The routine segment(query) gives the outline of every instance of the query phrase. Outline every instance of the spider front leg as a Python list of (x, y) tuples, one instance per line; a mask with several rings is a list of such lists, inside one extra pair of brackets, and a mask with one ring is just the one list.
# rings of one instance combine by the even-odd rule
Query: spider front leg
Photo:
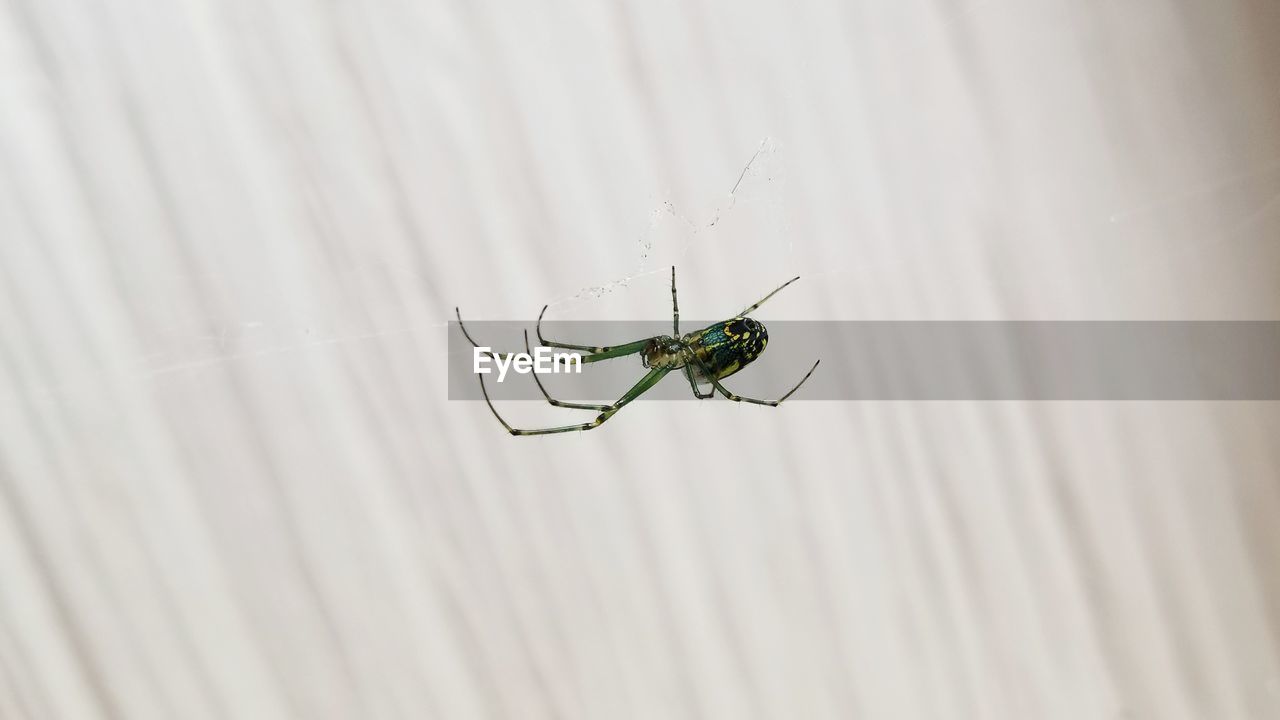
[[(611, 406), (596, 404), (574, 403), (562, 401), (552, 398), (541, 383), (537, 372), (532, 373), (535, 382), (547, 401), (554, 406), (575, 409), (588, 409), (600, 411), (604, 411), (609, 410)], [(532, 356), (533, 352), (530, 346), (527, 330), (525, 330), (524, 335), (527, 353)]]
[[(603, 354), (612, 352), (624, 346), (590, 346), (564, 343), (547, 340), (541, 333), (541, 322), (549, 305), (544, 305), (538, 317), (535, 327), (537, 337), (541, 346), (584, 351), (594, 354)], [(673, 308), (673, 334), (677, 339), (680, 335), (679, 330), (679, 314), (676, 287), (675, 266), (671, 267), (671, 288)], [(630, 354), (629, 351), (623, 354)]]
[(675, 271), (674, 264), (671, 269), (671, 289), (673, 309), (673, 337), (680, 338), (679, 325), (679, 314), (677, 298)]
[[(618, 346), (598, 347), (572, 345), (556, 343), (543, 340), (540, 336), (540, 345), (550, 347), (569, 349), (587, 350), (591, 353), (580, 359), (584, 363), (589, 363), (617, 357), (621, 357), (641, 352), (652, 338), (647, 338)], [(459, 326), (466, 339), (476, 348), (481, 348), (478, 344), (470, 335), (461, 319), (459, 309), (455, 307), (455, 314), (458, 320)], [(511, 352), (505, 352), (495, 353), (491, 351), (485, 351), (485, 355), (495, 359), (505, 358), (516, 354)], [(567, 364), (567, 360), (559, 357), (558, 362), (562, 364)]]
[[(591, 346), (563, 343), (547, 340), (541, 335), (540, 324), (549, 305), (544, 305), (538, 317), (535, 327), (540, 346), (585, 351), (594, 355), (607, 354), (611, 357), (616, 356), (611, 354), (623, 349), (622, 355), (636, 353), (638, 349), (628, 349), (638, 344), (632, 343), (620, 346)], [(647, 339), (638, 342), (642, 348)], [(584, 358), (585, 363), (590, 361)], [(597, 359), (607, 359), (603, 357)]]
[(725, 388), (708, 369), (702, 361), (695, 358), (695, 360), (711, 384), (728, 399), (737, 402), (744, 402), (775, 407), (779, 405), (798, 390), (803, 383), (810, 377), (820, 362), (818, 359), (802, 379), (787, 393), (777, 400), (764, 400), (740, 396), (733, 393)]
[[(464, 337), (477, 349), (481, 347), (470, 335), (461, 319), (459, 307), (455, 307), (455, 314)], [(500, 353), (495, 353), (491, 351), (485, 351), (485, 355), (495, 360), (501, 357), (508, 357), (515, 354), (510, 352)]]
[(765, 303), (768, 300), (789, 285), (800, 279), (799, 275), (783, 284), (752, 305), (749, 306), (739, 313), (737, 317), (745, 317)]
[(498, 414), (489, 397), (482, 375), (478, 375), (484, 397), (492, 413), (510, 434), (517, 436), (539, 435), (590, 430), (600, 426), (626, 405), (650, 389), (671, 370), (667, 368), (655, 368), (648, 373), (615, 403), (608, 406), (592, 421), (580, 424), (548, 428), (532, 429), (521, 429), (512, 427)]

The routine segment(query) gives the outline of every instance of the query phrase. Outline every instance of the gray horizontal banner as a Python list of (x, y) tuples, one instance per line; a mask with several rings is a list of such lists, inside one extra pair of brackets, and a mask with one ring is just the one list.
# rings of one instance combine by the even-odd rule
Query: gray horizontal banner
[[(769, 341), (765, 352), (753, 363), (721, 383), (734, 394), (772, 400), (788, 392), (818, 358), (823, 362), (790, 401), (819, 400), (1280, 400), (1280, 321), (865, 322), (776, 321), (768, 323)], [(638, 354), (584, 365), (581, 373), (539, 374), (549, 394), (561, 400), (613, 402), (647, 373)], [(671, 332), (670, 320), (663, 322), (545, 322), (542, 335), (549, 340), (585, 345), (616, 345)], [(454, 322), (449, 322), (449, 399), (483, 400), (478, 380), (473, 371), (473, 349)], [(530, 323), (467, 321), (466, 327), (476, 341), (497, 351), (524, 351), (523, 331), (528, 328), (533, 348), (538, 344)], [(496, 400), (542, 400), (532, 375), (510, 370), (500, 383), (496, 371), (484, 377), (491, 397)], [(644, 395), (642, 399), (694, 399), (687, 378), (677, 370)], [(686, 333), (712, 323), (682, 320), (681, 329)]]

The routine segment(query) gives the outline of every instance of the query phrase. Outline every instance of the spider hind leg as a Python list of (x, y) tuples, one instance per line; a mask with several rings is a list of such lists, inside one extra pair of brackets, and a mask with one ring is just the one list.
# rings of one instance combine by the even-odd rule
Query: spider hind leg
[(518, 436), (540, 435), (589, 430), (599, 427), (622, 408), (657, 384), (670, 370), (666, 368), (657, 368), (650, 371), (615, 403), (606, 407), (594, 420), (584, 423), (559, 427), (528, 429), (515, 428), (504, 420), (493, 405), (482, 376), (477, 374), (485, 400), (494, 416), (511, 435)]
[(776, 400), (765, 400), (741, 396), (733, 393), (723, 386), (715, 376), (707, 370), (706, 366), (699, 362), (706, 376), (713, 386), (717, 390), (728, 399), (734, 401), (776, 407), (797, 391), (813, 373), (820, 362), (818, 359), (801, 380), (784, 395)]

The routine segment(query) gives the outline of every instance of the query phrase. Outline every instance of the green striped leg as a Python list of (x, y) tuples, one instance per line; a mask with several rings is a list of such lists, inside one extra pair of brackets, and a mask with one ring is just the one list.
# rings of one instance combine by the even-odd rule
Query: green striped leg
[(489, 397), (482, 375), (477, 375), (486, 401), (492, 413), (510, 434), (517, 436), (540, 435), (590, 430), (600, 426), (623, 407), (650, 389), (671, 370), (667, 368), (655, 368), (648, 373), (614, 404), (608, 406), (592, 421), (580, 424), (550, 428), (530, 429), (513, 428), (498, 414)]
[[(611, 406), (598, 404), (573, 403), (558, 400), (551, 397), (538, 378), (538, 373), (532, 373), (535, 382), (547, 401), (554, 406), (575, 409), (588, 409), (600, 411), (608, 410)], [(532, 355), (527, 330), (525, 330), (524, 335), (527, 353)]]
[[(594, 354), (582, 358), (582, 363), (591, 362), (634, 354), (642, 350), (650, 339), (646, 339), (611, 348), (603, 348), (604, 352)], [(574, 403), (560, 401), (551, 397), (539, 380), (536, 373), (532, 373), (536, 383), (547, 401), (554, 406), (575, 409), (589, 409), (603, 411), (612, 407), (607, 405)], [(461, 330), (466, 338), (474, 347), (479, 348), (478, 343), (470, 336), (463, 323), (458, 308), (454, 308)], [(510, 352), (496, 353), (490, 351), (484, 354), (494, 359), (515, 354)], [(532, 355), (527, 330), (524, 334), (527, 354)]]
[[(459, 308), (455, 307), (455, 313), (461, 330), (465, 337), (476, 349), (480, 348), (477, 342), (471, 337), (464, 324), (461, 318)], [(500, 353), (495, 353), (491, 351), (486, 351), (485, 354), (491, 358), (497, 359), (508, 356), (515, 354), (510, 352)]]
[[(591, 363), (614, 358), (636, 354), (644, 350), (647, 345), (656, 338), (647, 338), (622, 345), (604, 348), (599, 352), (595, 352), (581, 357), (581, 363)], [(560, 361), (565, 362), (564, 357)]]
[(549, 305), (545, 305), (540, 313), (535, 327), (540, 346), (565, 349), (585, 351), (591, 354), (583, 358), (583, 362), (590, 362), (628, 355), (639, 351), (651, 338), (647, 338), (635, 342), (617, 346), (591, 346), (563, 343), (546, 339), (541, 335), (540, 324)]
[[(571, 345), (546, 341), (539, 337), (541, 346), (590, 351), (588, 355), (581, 357), (582, 363), (589, 363), (639, 353), (653, 338), (647, 338), (622, 345), (601, 347)], [(461, 319), (459, 310), (455, 307), (455, 311), (461, 331), (473, 347), (480, 348), (478, 344), (470, 335)], [(515, 354), (510, 352), (495, 353), (488, 350), (485, 354), (490, 357), (495, 359)], [(562, 357), (559, 362), (566, 363)]]
[(783, 284), (771, 292), (759, 301), (748, 307), (739, 313), (737, 317), (744, 317), (762, 305), (768, 300), (783, 289), (800, 278), (797, 276)]
[(671, 267), (671, 288), (673, 308), (673, 337), (680, 338), (679, 325), (679, 314), (677, 298), (675, 272), (675, 266)]
[(799, 389), (802, 384), (810, 377), (820, 362), (818, 359), (811, 368), (801, 380), (787, 393), (777, 400), (763, 400), (739, 396), (726, 389), (709, 371), (701, 361), (695, 358), (700, 367), (715, 389), (722, 393), (728, 399), (737, 402), (744, 402), (775, 407), (779, 405)]
[(684, 370), (685, 374), (688, 379), (695, 398), (700, 400), (715, 397), (715, 392), (714, 388), (703, 394), (699, 391), (690, 365), (685, 365)]

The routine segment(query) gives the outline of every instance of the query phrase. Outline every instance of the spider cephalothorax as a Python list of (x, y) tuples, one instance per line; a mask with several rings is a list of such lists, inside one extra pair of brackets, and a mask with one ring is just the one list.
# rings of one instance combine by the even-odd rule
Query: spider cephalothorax
[(643, 367), (650, 368), (678, 369), (685, 366), (690, 360), (687, 346), (682, 339), (664, 335), (650, 339), (640, 353)]
[[(541, 336), (540, 325), (546, 306), (538, 317), (537, 332), (541, 346), (583, 351), (589, 353), (581, 358), (582, 363), (640, 354), (643, 366), (650, 371), (613, 405), (564, 402), (554, 399), (548, 394), (535, 373), (534, 378), (547, 401), (553, 406), (600, 411), (599, 415), (591, 422), (559, 427), (526, 430), (513, 428), (499, 415), (489, 399), (482, 375), (478, 375), (484, 397), (495, 417), (512, 435), (537, 435), (594, 429), (626, 405), (650, 389), (670, 371), (683, 369), (695, 396), (700, 399), (710, 398), (718, 391), (730, 400), (772, 406), (777, 406), (797, 390), (816, 369), (818, 361), (791, 390), (777, 400), (763, 400), (739, 396), (727, 390), (719, 381), (737, 372), (758, 358), (768, 344), (768, 334), (763, 325), (747, 316), (775, 294), (799, 278), (793, 278), (732, 318), (681, 336), (674, 267), (672, 269), (673, 335), (661, 335), (613, 347), (584, 346), (549, 341)], [(473, 346), (479, 347), (467, 332), (455, 307), (461, 330)], [(709, 383), (713, 389), (703, 393), (697, 388), (700, 382)], [(526, 330), (526, 351), (529, 344)]]

